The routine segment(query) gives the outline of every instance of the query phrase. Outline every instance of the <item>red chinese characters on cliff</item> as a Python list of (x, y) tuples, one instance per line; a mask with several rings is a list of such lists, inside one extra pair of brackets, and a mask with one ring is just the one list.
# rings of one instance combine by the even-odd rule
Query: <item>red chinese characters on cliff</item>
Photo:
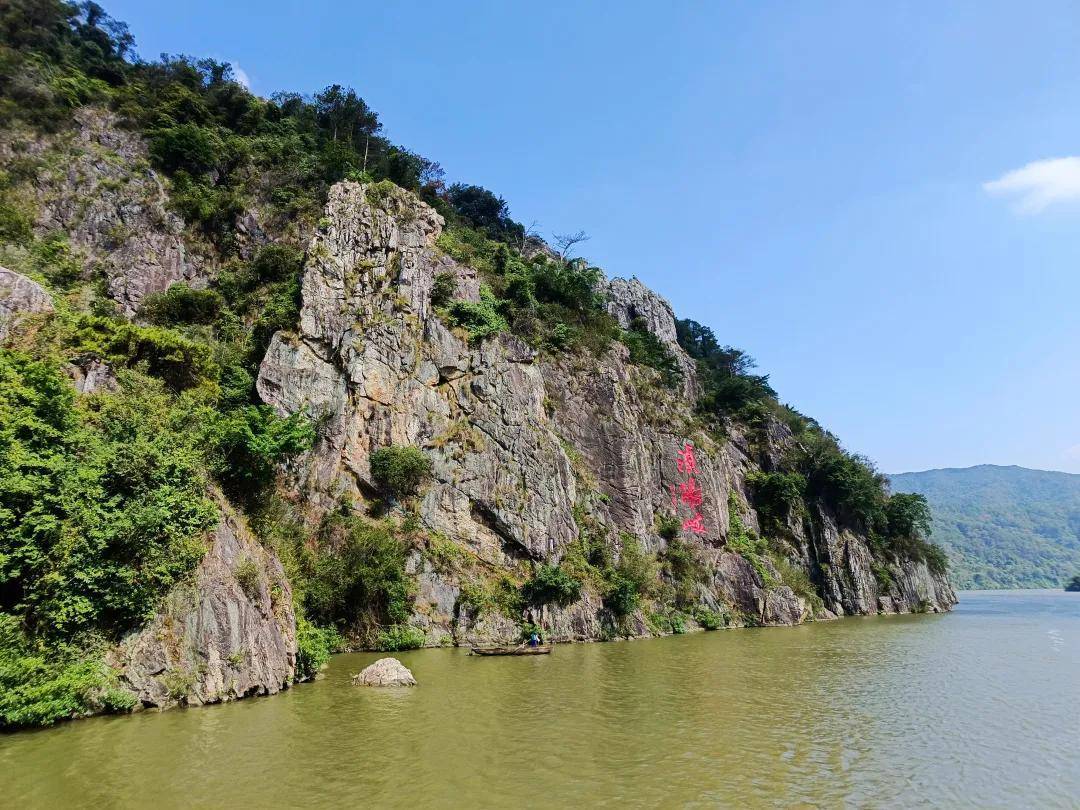
[(694, 476), (697, 471), (696, 460), (693, 446), (687, 441), (681, 450), (677, 452), (676, 464), (678, 472), (685, 476), (684, 480), (680, 482), (677, 489), (672, 485), (671, 490), (673, 505), (677, 507), (679, 502), (689, 507), (692, 511), (693, 515), (682, 522), (682, 529), (697, 534), (705, 534), (706, 530), (703, 517), (700, 510), (703, 500), (702, 491)]

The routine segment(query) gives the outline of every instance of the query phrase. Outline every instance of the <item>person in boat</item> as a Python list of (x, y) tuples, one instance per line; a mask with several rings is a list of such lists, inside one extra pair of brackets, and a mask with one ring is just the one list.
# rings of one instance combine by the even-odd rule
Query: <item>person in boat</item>
[(540, 637), (535, 631), (531, 633), (528, 643), (530, 647), (538, 647), (540, 644)]

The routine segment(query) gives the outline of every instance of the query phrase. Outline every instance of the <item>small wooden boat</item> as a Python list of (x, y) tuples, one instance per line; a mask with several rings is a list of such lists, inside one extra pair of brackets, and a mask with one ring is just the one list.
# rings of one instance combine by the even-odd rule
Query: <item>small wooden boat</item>
[(523, 646), (511, 647), (502, 646), (492, 647), (477, 647), (471, 648), (472, 655), (491, 656), (526, 655), (539, 655), (550, 654), (553, 646), (549, 645), (530, 646), (522, 645)]

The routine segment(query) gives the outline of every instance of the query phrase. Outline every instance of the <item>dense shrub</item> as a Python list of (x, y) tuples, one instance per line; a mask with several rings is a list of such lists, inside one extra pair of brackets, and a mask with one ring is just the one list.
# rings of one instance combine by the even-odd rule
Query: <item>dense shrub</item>
[(694, 611), (694, 618), (703, 629), (707, 631), (717, 630), (727, 625), (723, 614), (704, 608), (700, 607)]
[(19, 615), (31, 631), (66, 638), (91, 627), (119, 631), (144, 621), (170, 586), (197, 564), (205, 550), (202, 536), (216, 518), (216, 510), (206, 496), (206, 469), (198, 434), (183, 406), (176, 404), (159, 383), (139, 375), (122, 376), (119, 393), (76, 403), (70, 384), (57, 366), (0, 350), (0, 611)]
[(698, 404), (701, 411), (715, 416), (738, 415), (754, 404), (775, 399), (776, 393), (768, 383), (768, 376), (750, 374), (756, 363), (744, 351), (728, 346), (721, 346), (710, 328), (691, 320), (676, 320), (677, 339), (680, 345), (697, 364), (702, 393)]
[(192, 289), (184, 282), (172, 285), (166, 292), (148, 295), (142, 302), (139, 313), (140, 317), (152, 323), (166, 326), (180, 324), (210, 324), (214, 322), (223, 306), (222, 296), (214, 290), (206, 289)]
[(487, 285), (480, 287), (480, 301), (453, 300), (446, 309), (446, 315), (451, 324), (465, 329), (471, 341), (477, 341), (509, 330), (509, 324), (500, 311), (501, 303)]
[(785, 524), (793, 508), (801, 504), (806, 490), (806, 480), (798, 473), (754, 471), (746, 477), (753, 494), (755, 507), (761, 520), (762, 528), (767, 531), (780, 533), (786, 530)]
[(297, 641), (296, 676), (298, 680), (307, 680), (314, 677), (327, 661), (332, 653), (341, 649), (344, 643), (339, 633), (331, 627), (318, 627), (310, 622), (301, 613), (297, 615)]
[(171, 172), (182, 169), (193, 174), (207, 173), (217, 167), (224, 157), (225, 146), (222, 140), (214, 130), (191, 123), (184, 123), (176, 126), (158, 130), (151, 136), (150, 149), (151, 155), (162, 168)]
[(60, 720), (86, 715), (99, 708), (106, 683), (105, 668), (100, 660), (84, 651), (65, 647), (48, 647), (25, 636), (20, 629), (16, 617), (0, 613), (0, 728), (50, 724)]
[(256, 279), (263, 281), (275, 282), (289, 280), (296, 278), (300, 272), (303, 259), (303, 253), (291, 245), (281, 244), (271, 244), (261, 248), (251, 262), (251, 269)]
[(581, 593), (582, 583), (558, 566), (540, 565), (535, 568), (531, 578), (523, 585), (521, 590), (523, 599), (530, 605), (538, 606), (546, 604), (554, 604), (565, 607), (577, 601)]
[(373, 480), (382, 491), (395, 498), (403, 498), (415, 495), (419, 487), (431, 475), (432, 461), (420, 450), (413, 447), (399, 447), (391, 446), (375, 450), (370, 457), (370, 467)]
[(663, 538), (669, 542), (674, 540), (679, 536), (682, 524), (678, 517), (672, 514), (658, 514), (655, 518), (655, 524), (657, 533)]
[(313, 426), (303, 413), (298, 412), (284, 418), (278, 417), (270, 406), (249, 406), (231, 411), (216, 420), (212, 434), (213, 445), (216, 452), (215, 470), (232, 495), (242, 499), (258, 493), (273, 481), (278, 466), (281, 462), (310, 448), (314, 437)]
[(250, 599), (254, 599), (258, 596), (261, 577), (259, 566), (255, 561), (248, 557), (245, 557), (234, 567), (233, 574), (241, 588)]
[(441, 307), (447, 304), (452, 298), (456, 289), (456, 277), (454, 273), (450, 272), (443, 272), (436, 275), (434, 281), (431, 296), (431, 304), (436, 307)]
[(654, 560), (645, 554), (637, 538), (625, 534), (622, 538), (622, 549), (617, 565), (606, 573), (606, 581), (603, 596), (603, 603), (616, 617), (624, 617), (634, 612), (640, 605), (642, 596), (647, 594), (655, 579), (657, 571)]
[(336, 512), (326, 519), (319, 534), (317, 552), (303, 562), (303, 599), (306, 615), (320, 625), (349, 628), (362, 619), (382, 623), (402, 624), (407, 620), (411, 612), (414, 584), (404, 571), (408, 548), (395, 533), (394, 527), (387, 523), (370, 523), (351, 515)]
[(423, 647), (426, 641), (426, 637), (422, 630), (411, 625), (395, 624), (379, 632), (376, 638), (375, 649), (382, 651), (397, 651), (417, 649)]

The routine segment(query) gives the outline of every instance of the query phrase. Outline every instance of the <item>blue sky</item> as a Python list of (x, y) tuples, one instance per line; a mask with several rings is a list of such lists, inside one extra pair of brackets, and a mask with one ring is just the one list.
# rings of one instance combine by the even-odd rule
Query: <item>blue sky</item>
[(506, 197), (517, 220), (539, 220), (543, 234), (584, 229), (592, 236), (581, 252), (612, 275), (636, 276), (670, 299), (678, 314), (712, 325), (721, 341), (749, 350), (785, 400), (834, 430), (850, 449), (867, 454), (888, 472), (993, 462), (1080, 472), (1080, 159), (1080, 100), (1080, 7), (1068, 2), (871, 3), (415, 2), (401, 4), (272, 0), (238, 2), (115, 0), (106, 10), (129, 23), (143, 57), (179, 52), (234, 61), (261, 96), (278, 90), (313, 91), (334, 82), (352, 86), (379, 112), (389, 137), (443, 164), (449, 179), (479, 183)]

